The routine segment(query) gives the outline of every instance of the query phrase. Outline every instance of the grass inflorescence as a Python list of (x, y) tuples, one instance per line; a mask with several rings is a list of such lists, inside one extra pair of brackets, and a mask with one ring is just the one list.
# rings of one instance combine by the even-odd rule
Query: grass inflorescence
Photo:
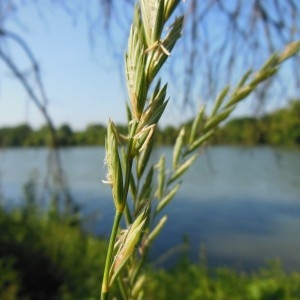
[[(113, 121), (109, 121), (106, 139), (106, 150), (107, 178), (104, 182), (111, 186), (116, 213), (113, 223), (108, 249), (101, 290), (101, 299), (108, 299), (109, 291), (117, 283), (124, 299), (145, 299), (145, 283), (144, 266), (151, 244), (166, 222), (167, 216), (162, 216), (164, 209), (174, 197), (180, 187), (182, 175), (191, 167), (199, 153), (199, 149), (213, 136), (218, 125), (230, 116), (237, 104), (251, 94), (257, 87), (261, 83), (277, 73), (281, 63), (299, 51), (300, 42), (291, 43), (282, 53), (275, 53), (256, 73), (249, 69), (234, 88), (227, 87), (220, 92), (210, 113), (202, 107), (193, 121), (189, 133), (183, 126), (178, 135), (173, 150), (172, 169), (167, 171), (163, 155), (156, 164), (151, 164), (150, 160), (155, 132), (169, 100), (167, 96), (167, 84), (162, 84), (161, 80), (158, 75), (180, 37), (183, 26), (183, 16), (174, 17), (173, 22), (164, 35), (166, 24), (172, 19), (172, 15), (180, 0), (142, 0), (135, 6), (133, 22), (129, 34), (127, 53), (125, 55), (125, 65), (129, 102), (127, 106), (128, 122), (128, 135), (119, 132)], [(122, 229), (121, 220), (125, 220), (126, 227)]]

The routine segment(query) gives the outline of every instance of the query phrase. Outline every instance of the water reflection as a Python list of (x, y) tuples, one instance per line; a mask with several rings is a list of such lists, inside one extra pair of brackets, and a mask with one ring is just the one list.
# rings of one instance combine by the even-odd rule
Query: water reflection
[[(155, 244), (151, 258), (155, 259), (170, 248), (180, 245), (185, 234), (189, 235), (191, 259), (198, 260), (200, 245), (205, 244), (207, 248), (208, 260), (211, 265), (229, 264), (242, 268), (253, 268), (267, 259), (278, 257), (282, 259), (285, 268), (300, 270), (300, 241), (299, 237), (300, 227), (300, 150), (257, 148), (246, 149), (226, 147), (214, 147), (206, 150), (186, 176), (181, 190), (165, 212), (169, 215), (167, 224)], [(104, 148), (75, 148), (62, 150), (62, 158), (75, 199), (80, 205), (86, 229), (101, 235), (108, 236), (112, 221), (114, 210), (109, 187), (101, 184), (101, 179), (105, 178), (104, 157)], [(21, 197), (22, 186), (26, 181), (30, 173), (34, 170), (38, 173), (38, 185), (42, 187), (42, 179), (46, 172), (47, 151), (43, 149), (8, 149), (0, 153), (0, 169), (4, 196), (8, 199), (17, 199)], [(172, 158), (171, 148), (159, 148), (154, 154), (153, 160), (156, 161), (161, 154), (165, 155), (169, 164)], [(170, 265), (177, 257), (172, 256), (163, 264)]]
[[(299, 239), (300, 221), (300, 205), (295, 202), (291, 204), (275, 203), (260, 201), (256, 199), (224, 199), (220, 200), (212, 199), (197, 203), (193, 200), (183, 199), (176, 198), (173, 204), (177, 209), (170, 208), (169, 216), (169, 222), (163, 234), (158, 240), (157, 245), (159, 251), (166, 251), (170, 243), (174, 246), (181, 242), (181, 237), (188, 232), (191, 245), (191, 258), (196, 261), (199, 257), (200, 244), (205, 244), (208, 250), (209, 259), (209, 263), (213, 265), (232, 264), (241, 268), (254, 268), (260, 265), (264, 260), (277, 257), (281, 258), (285, 267), (290, 270), (295, 269), (300, 269), (300, 243)], [(181, 204), (184, 200), (185, 205)]]

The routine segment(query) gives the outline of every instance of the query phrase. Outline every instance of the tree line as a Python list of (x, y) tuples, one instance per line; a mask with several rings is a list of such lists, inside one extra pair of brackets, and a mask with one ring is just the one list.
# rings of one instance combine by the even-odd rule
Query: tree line
[[(277, 145), (300, 145), (300, 99), (290, 101), (287, 107), (279, 109), (269, 114), (266, 114), (260, 117), (244, 117), (232, 119), (226, 124), (219, 128), (212, 142), (214, 144), (245, 145)], [(51, 146), (51, 141), (50, 128), (45, 125), (38, 129), (34, 130), (27, 124), (22, 124), (17, 126), (0, 128), (0, 147), (38, 147)], [(67, 124), (63, 124), (57, 130), (58, 144), (63, 147), (70, 146), (80, 146), (105, 145), (106, 126), (100, 124), (92, 124), (87, 126), (85, 130), (81, 131), (75, 131)], [(158, 146), (169, 145), (173, 145), (181, 127), (175, 127), (170, 125), (163, 128), (158, 128), (155, 141)], [(123, 125), (117, 125), (118, 129), (126, 135), (127, 127)], [(191, 121), (185, 124), (187, 132), (191, 129)]]

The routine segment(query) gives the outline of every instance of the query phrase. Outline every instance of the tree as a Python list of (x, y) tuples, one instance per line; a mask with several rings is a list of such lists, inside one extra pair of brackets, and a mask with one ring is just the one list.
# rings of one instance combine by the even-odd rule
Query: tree
[(85, 144), (90, 145), (104, 145), (106, 129), (107, 128), (102, 125), (90, 124), (86, 129), (84, 133), (85, 137)]
[(25, 145), (29, 137), (32, 132), (32, 129), (27, 124), (23, 124), (17, 126), (13, 128), (4, 128), (0, 129), (0, 146), (4, 147), (19, 146)]
[(292, 100), (287, 108), (279, 109), (272, 114), (265, 116), (263, 120), (266, 124), (269, 133), (267, 136), (267, 143), (275, 145), (288, 145), (299, 144), (300, 140), (300, 101)]
[(69, 146), (74, 144), (73, 132), (71, 128), (68, 124), (64, 124), (59, 127), (57, 132), (59, 144), (61, 146)]

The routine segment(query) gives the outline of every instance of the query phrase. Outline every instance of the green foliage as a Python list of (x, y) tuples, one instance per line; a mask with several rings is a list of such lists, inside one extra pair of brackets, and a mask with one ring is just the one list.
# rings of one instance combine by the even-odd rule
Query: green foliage
[[(219, 129), (212, 140), (212, 144), (245, 145), (262, 145), (285, 146), (300, 145), (300, 99), (290, 100), (287, 106), (260, 117), (241, 117), (232, 119)], [(50, 146), (49, 129), (45, 126), (37, 130), (33, 130), (26, 124), (13, 127), (0, 129), (0, 146), (4, 147), (19, 146)], [(106, 126), (99, 124), (90, 125), (83, 131), (74, 131), (67, 123), (58, 128), (58, 139), (60, 146), (104, 145), (106, 132)], [(163, 128), (156, 128), (154, 143), (157, 146), (165, 146), (174, 145), (177, 137), (181, 128), (185, 126), (186, 137), (190, 136), (192, 130), (193, 120), (179, 126), (178, 128), (170, 125)], [(122, 125), (116, 125), (117, 131), (121, 134), (126, 135), (127, 131), (127, 127)], [(200, 132), (194, 132), (198, 136)], [(189, 140), (185, 139), (185, 145)]]
[(295, 300), (300, 298), (300, 274), (296, 273), (288, 274), (284, 272), (279, 264), (275, 262), (257, 272), (249, 273), (240, 272), (227, 268), (218, 268), (214, 270), (208, 270), (205, 265), (194, 265), (187, 262), (183, 262), (170, 271), (162, 270), (151, 270), (147, 272), (147, 285), (145, 285), (146, 293), (145, 300), (183, 299), (198, 300), (261, 300)]
[[(75, 223), (61, 217), (51, 211), (41, 212), (36, 205), (35, 186), (34, 182), (31, 178), (24, 188), (24, 206), (8, 211), (0, 207), (0, 299), (5, 300), (82, 299), (99, 299), (99, 282), (104, 264), (107, 243), (101, 239), (83, 232), (79, 222)], [(283, 271), (279, 261), (272, 261), (268, 266), (251, 273), (239, 272), (230, 268), (208, 269), (203, 252), (200, 264), (193, 264), (184, 256), (171, 270), (155, 269), (148, 264), (144, 265), (144, 273), (140, 281), (146, 290), (143, 299), (155, 300), (165, 299), (244, 300), (295, 300), (300, 298), (300, 272), (289, 273)], [(163, 225), (159, 223), (149, 236), (149, 240), (153, 240)], [(122, 248), (122, 251), (131, 251), (130, 240), (123, 239), (127, 246)], [(111, 293), (119, 299), (120, 295), (117, 289), (113, 289)], [(129, 254), (119, 252), (120, 257)], [(125, 232), (122, 234), (128, 236), (131, 232)], [(129, 231), (135, 230), (134, 224)], [(118, 268), (117, 260), (114, 267)], [(166, 218), (161, 221), (165, 223)]]
[[(51, 145), (51, 139), (50, 130), (47, 126), (43, 126), (37, 130), (33, 130), (27, 125), (23, 124), (18, 126), (6, 128), (0, 128), (0, 147), (18, 147), (22, 146), (35, 147), (46, 147)], [(69, 146), (86, 145), (104, 145), (106, 129), (103, 125), (97, 124), (89, 125), (84, 131), (80, 131), (74, 132), (72, 128), (67, 124), (62, 124), (57, 130), (57, 137), (59, 145), (63, 147)]]
[(28, 125), (24, 124), (11, 128), (7, 127), (5, 128), (1, 128), (0, 131), (0, 145), (3, 146), (16, 146), (25, 145), (28, 139), (32, 132), (32, 130)]
[(8, 257), (0, 258), (0, 298), (4, 300), (12, 300), (16, 299), (20, 288), (20, 284), (19, 275), (18, 271), (14, 269), (14, 261), (12, 257), (6, 256)]
[[(210, 115), (202, 108), (188, 126), (183, 126), (173, 140), (173, 131), (168, 129), (170, 136), (170, 143), (174, 144), (172, 169), (165, 170), (165, 160), (163, 155), (157, 164), (151, 164), (150, 156), (153, 149), (155, 132), (160, 119), (168, 103), (167, 92), (167, 84), (162, 85), (157, 75), (170, 55), (181, 34), (184, 22), (183, 16), (175, 17), (169, 25), (169, 19), (180, 0), (141, 0), (135, 7), (134, 16), (128, 39), (128, 49), (125, 55), (126, 79), (129, 97), (127, 108), (129, 118), (126, 131), (109, 121), (105, 140), (106, 152), (107, 178), (103, 182), (110, 185), (116, 210), (106, 255), (101, 288), (101, 299), (107, 300), (117, 283), (123, 299), (142, 299), (155, 295), (155, 300), (160, 298), (161, 289), (150, 279), (146, 280), (145, 264), (151, 244), (165, 223), (167, 216), (160, 216), (161, 212), (177, 193), (181, 183), (181, 177), (191, 166), (199, 154), (199, 148), (209, 140), (223, 121), (227, 119), (239, 103), (254, 91), (260, 83), (275, 75), (283, 61), (300, 51), (300, 41), (291, 43), (280, 53), (274, 53), (257, 72), (247, 71), (236, 87), (226, 87), (217, 98)], [(93, 296), (96, 276), (89, 277), (95, 266), (98, 270), (101, 266), (94, 263), (95, 246), (90, 248), (90, 238), (84, 235), (75, 221), (76, 227), (70, 226), (69, 219), (53, 218), (36, 218), (36, 210), (30, 209), (28, 213), (8, 219), (9, 215), (3, 213), (3, 221), (0, 228), (4, 228), (1, 238), (1, 258), (12, 254), (14, 267), (20, 271), (20, 294), (25, 297), (30, 289), (34, 294), (31, 299), (48, 298), (73, 299), (75, 294), (78, 299)], [(194, 266), (180, 265), (179, 271), (172, 274), (175, 294), (171, 296), (169, 283), (167, 293), (161, 299), (238, 299), (245, 293), (243, 281), (236, 283), (239, 278), (236, 273), (226, 270), (216, 272), (218, 280), (209, 279), (205, 268), (205, 276)], [(253, 284), (248, 291), (249, 299), (277, 299), (294, 294), (287, 294), (285, 287), (278, 287), (268, 276), (263, 284)], [(75, 136), (69, 126), (63, 125), (58, 131), (58, 139), (61, 145), (76, 145), (76, 137), (84, 140), (83, 136)], [(97, 128), (90, 126), (87, 130), (87, 143), (101, 140), (104, 128)], [(298, 120), (294, 119), (290, 123), (297, 128), (291, 135), (298, 139)], [(247, 131), (250, 123), (238, 121), (238, 127), (242, 124)], [(92, 285), (82, 285), (82, 276)], [(30, 197), (34, 187), (28, 186), (27, 193)], [(282, 114), (278, 115), (275, 125), (282, 121)], [(164, 275), (159, 280), (160, 286), (164, 279), (169, 277)], [(146, 289), (155, 286), (153, 292)], [(82, 260), (85, 264), (77, 269)], [(45, 279), (40, 275), (41, 268)], [(36, 276), (30, 276), (29, 270)], [(234, 292), (229, 287), (234, 285)], [(157, 185), (153, 184), (157, 177)], [(133, 202), (128, 203), (129, 197)], [(44, 142), (47, 135), (45, 131)]]
[(285, 145), (288, 146), (300, 144), (300, 99), (296, 99), (290, 101), (288, 106), (258, 118), (251, 117), (234, 119), (230, 121), (223, 127), (219, 131), (214, 142), (225, 144), (239, 144), (250, 145), (265, 144), (277, 146)]
[(41, 214), (35, 206), (35, 210), (29, 209), (25, 205), (24, 209), (16, 209), (8, 212), (1, 208), (0, 213), (0, 299), (91, 299), (98, 299), (98, 287), (106, 249), (106, 242), (83, 232), (79, 225), (70, 225), (70, 222), (51, 216), (47, 213)]
[(287, 145), (300, 144), (300, 100), (293, 100), (287, 108), (281, 109), (277, 111), (270, 116), (267, 116), (262, 119), (263, 123), (265, 124), (266, 130), (270, 132), (270, 134), (266, 136), (266, 142), (270, 144), (277, 145), (283, 145), (281, 144)]
[(74, 136), (73, 132), (71, 128), (68, 124), (64, 124), (58, 128), (57, 132), (58, 142), (60, 146), (70, 146), (75, 144)]
[(263, 141), (260, 137), (261, 130), (258, 130), (260, 125), (259, 120), (253, 117), (246, 117), (234, 119), (228, 122), (224, 127), (219, 130), (215, 139), (216, 143), (227, 144), (234, 144), (253, 145), (258, 144)]
[[(103, 240), (87, 234), (81, 230), (79, 224), (71, 226), (59, 218), (49, 217), (49, 213), (37, 214), (37, 206), (31, 214), (23, 212), (24, 207), (8, 212), (0, 208), (0, 299), (6, 300), (57, 299), (67, 300), (72, 299), (98, 299), (99, 293), (99, 284), (107, 244)], [(227, 268), (209, 269), (204, 262), (198, 265), (190, 263), (187, 259), (183, 259), (170, 270), (150, 268), (149, 264), (145, 266), (144, 299), (149, 300), (181, 299), (226, 300), (298, 300), (300, 296), (300, 272), (285, 273), (277, 261), (271, 263), (266, 267), (252, 273), (239, 272), (233, 269)], [(120, 299), (119, 293), (115, 290), (111, 292)]]

